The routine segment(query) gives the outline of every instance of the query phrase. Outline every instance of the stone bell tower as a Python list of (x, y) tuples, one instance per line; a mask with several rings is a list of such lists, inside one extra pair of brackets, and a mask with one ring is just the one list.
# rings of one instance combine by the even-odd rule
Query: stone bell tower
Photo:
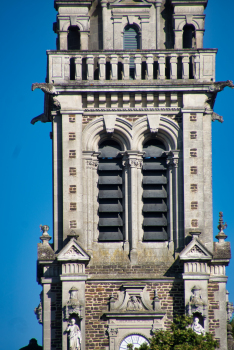
[(137, 346), (150, 338), (155, 329), (168, 329), (175, 314), (187, 313), (198, 318), (201, 326), (219, 339), (221, 350), (227, 350), (227, 318), (232, 312), (232, 306), (226, 299), (226, 268), (230, 259), (230, 244), (226, 242), (225, 225), (221, 212), (217, 235), (217, 242), (213, 242), (211, 143), (211, 122), (223, 119), (213, 112), (216, 95), (226, 86), (232, 86), (231, 82), (215, 82), (215, 67), (216, 49), (203, 49), (203, 41), (206, 0), (93, 0), (55, 0), (57, 15), (54, 30), (57, 34), (57, 50), (47, 52), (47, 72), (46, 83), (34, 83), (32, 89), (40, 88), (45, 94), (44, 113), (31, 121), (52, 122), (53, 162), (53, 230), (53, 243), (50, 243), (49, 227), (44, 224), (38, 247), (38, 281), (43, 287), (40, 304), (35, 311), (43, 328), (43, 350), (66, 350), (70, 347), (81, 346), (81, 350), (126, 350), (128, 342)]

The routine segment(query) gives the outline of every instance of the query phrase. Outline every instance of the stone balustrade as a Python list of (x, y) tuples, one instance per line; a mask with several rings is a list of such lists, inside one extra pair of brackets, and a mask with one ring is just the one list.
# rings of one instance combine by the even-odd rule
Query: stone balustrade
[(128, 52), (124, 51), (94, 51), (48, 51), (48, 81), (58, 83), (69, 80), (78, 82), (85, 81), (98, 81), (102, 82), (106, 80), (114, 81), (121, 80), (125, 81), (130, 80), (162, 81), (167, 80), (175, 80), (179, 79), (184, 80), (194, 79), (203, 82), (215, 81), (215, 62), (216, 50), (208, 49), (210, 50), (201, 49), (199, 50), (176, 50), (142, 51), (140, 50)]

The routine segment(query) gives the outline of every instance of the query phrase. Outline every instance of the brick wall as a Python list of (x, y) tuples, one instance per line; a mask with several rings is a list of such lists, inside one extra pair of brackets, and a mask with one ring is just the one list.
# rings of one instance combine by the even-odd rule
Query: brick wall
[[(103, 350), (109, 345), (109, 340), (107, 330), (108, 322), (103, 315), (108, 309), (109, 298), (113, 294), (116, 299), (119, 297), (117, 293), (120, 289), (122, 282), (114, 283), (102, 283), (89, 281), (86, 285), (86, 345), (88, 349)], [(166, 311), (165, 328), (169, 328), (175, 314), (184, 314), (184, 296), (183, 281), (180, 282), (156, 283), (147, 283), (147, 289), (150, 293), (150, 299), (153, 300), (155, 287), (156, 289), (157, 287), (158, 295), (161, 301), (162, 310)]]
[(218, 328), (219, 328), (219, 320), (217, 319), (215, 319), (215, 310), (218, 309), (219, 309), (219, 302), (217, 301), (215, 301), (215, 297), (214, 293), (218, 291), (219, 291), (219, 284), (214, 282), (212, 282), (208, 284), (208, 303), (209, 301), (208, 309), (209, 327), (209, 332), (213, 334), (215, 337), (215, 329)]

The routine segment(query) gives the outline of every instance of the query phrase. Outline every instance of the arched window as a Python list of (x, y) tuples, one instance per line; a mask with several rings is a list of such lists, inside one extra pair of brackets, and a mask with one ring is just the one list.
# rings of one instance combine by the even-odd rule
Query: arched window
[(194, 48), (196, 47), (195, 36), (195, 27), (193, 25), (187, 24), (186, 24), (183, 29), (183, 48)]
[(68, 46), (67, 44), (68, 50), (80, 50), (80, 31), (78, 27), (76, 26), (70, 26), (68, 29)]
[[(128, 51), (129, 50), (135, 50), (140, 49), (140, 38), (138, 28), (134, 25), (127, 25), (124, 30), (123, 39), (123, 49)], [(130, 57), (130, 67), (129, 65), (130, 71), (130, 76), (133, 80), (134, 78), (135, 66), (134, 61), (134, 57)]]
[(99, 157), (98, 173), (99, 199), (99, 241), (123, 241), (123, 203), (122, 180), (122, 157), (120, 153), (121, 149), (120, 145), (113, 140), (106, 140), (100, 144), (99, 149), (100, 154)]
[(164, 144), (159, 140), (155, 139), (151, 139), (144, 144), (143, 149), (145, 153), (143, 157), (143, 225), (144, 235), (143, 237), (144, 241), (164, 241), (168, 239), (167, 230), (167, 174), (165, 150)]

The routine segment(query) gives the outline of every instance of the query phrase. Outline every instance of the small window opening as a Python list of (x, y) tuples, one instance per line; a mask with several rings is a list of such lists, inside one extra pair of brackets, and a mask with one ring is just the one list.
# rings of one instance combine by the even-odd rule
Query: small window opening
[(78, 27), (76, 26), (70, 26), (68, 29), (68, 50), (80, 50), (80, 31)]
[(190, 24), (186, 24), (183, 29), (183, 48), (185, 49), (192, 48), (196, 48), (195, 32), (195, 28), (194, 26)]
[[(137, 26), (133, 25), (128, 25), (124, 28), (123, 41), (123, 49), (128, 51), (131, 50), (136, 50), (140, 49), (140, 37), (139, 32)], [(130, 79), (134, 79), (135, 73), (135, 67), (134, 58), (132, 55), (130, 58), (129, 67), (130, 71), (129, 73)]]

